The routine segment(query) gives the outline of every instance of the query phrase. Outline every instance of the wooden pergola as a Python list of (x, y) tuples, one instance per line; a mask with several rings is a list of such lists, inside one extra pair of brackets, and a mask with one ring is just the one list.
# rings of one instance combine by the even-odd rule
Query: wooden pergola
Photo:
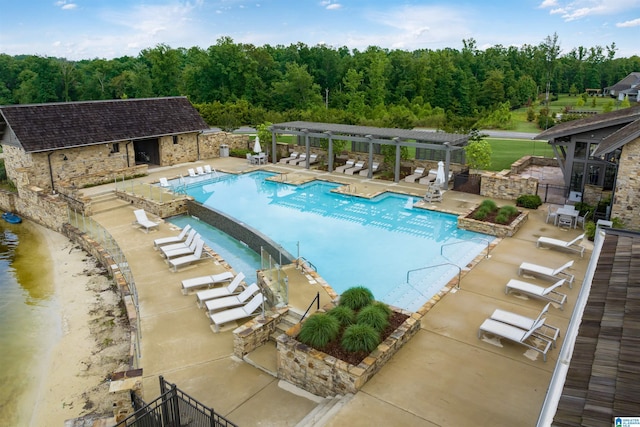
[[(333, 171), (333, 140), (344, 140), (352, 142), (362, 142), (368, 144), (368, 162), (372, 165), (375, 145), (390, 145), (396, 147), (395, 154), (394, 181), (398, 182), (400, 177), (401, 147), (411, 147), (441, 151), (445, 151), (445, 176), (449, 176), (451, 157), (451, 151), (460, 150), (468, 143), (469, 135), (463, 134), (454, 134), (436, 131), (389, 128), (300, 121), (273, 124), (268, 128), (272, 133), (272, 151), (271, 158), (275, 163), (277, 154), (276, 145), (276, 134), (291, 134), (304, 137), (307, 162), (305, 167), (309, 169), (310, 145), (310, 137), (328, 139), (328, 172)], [(369, 167), (368, 178), (372, 178), (372, 171)]]

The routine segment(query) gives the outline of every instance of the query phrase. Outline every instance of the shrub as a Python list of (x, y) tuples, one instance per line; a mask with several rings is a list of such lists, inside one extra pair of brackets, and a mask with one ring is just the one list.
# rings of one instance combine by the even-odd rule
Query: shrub
[(350, 308), (355, 311), (357, 311), (366, 306), (370, 304), (375, 300), (371, 291), (365, 287), (361, 286), (357, 286), (348, 289), (341, 294), (339, 305), (342, 306), (346, 306)]
[(346, 351), (353, 352), (363, 352), (370, 353), (377, 347), (380, 342), (380, 334), (373, 328), (366, 324), (359, 323), (350, 326), (345, 330), (341, 344)]
[(486, 219), (489, 214), (490, 212), (491, 214), (491, 210), (483, 206), (482, 206), (474, 213), (473, 218), (480, 221)]
[(381, 332), (388, 326), (389, 322), (389, 318), (384, 311), (374, 305), (370, 305), (363, 308), (358, 312), (357, 317), (357, 324), (366, 324), (370, 326), (376, 330), (376, 331)]
[(386, 304), (382, 302), (378, 301), (374, 301), (372, 305), (383, 311), (387, 318), (390, 318), (393, 313), (393, 312), (390, 307)]
[(499, 224), (505, 224), (509, 223), (510, 219), (511, 218), (507, 215), (503, 213), (498, 213), (495, 218), (495, 222)]
[(583, 216), (588, 212), (593, 212), (595, 208), (595, 207), (590, 205), (590, 204), (582, 202), (576, 202), (574, 206), (576, 210), (578, 210), (579, 211), (581, 216)]
[(304, 322), (298, 335), (298, 340), (303, 343), (311, 346), (315, 348), (324, 348), (330, 341), (335, 339), (338, 335), (340, 330), (340, 322), (335, 317), (327, 315), (326, 313), (315, 313)]
[(542, 201), (539, 195), (522, 194), (518, 197), (516, 201), (516, 206), (519, 206), (530, 209), (536, 209), (542, 205)]
[(508, 217), (512, 217), (516, 216), (520, 213), (519, 212), (515, 206), (510, 205), (506, 205), (502, 207), (501, 207), (498, 214), (501, 215), (505, 215)]
[(483, 200), (480, 205), (480, 208), (485, 208), (490, 212), (497, 210), (498, 208), (496, 204), (493, 200), (487, 199), (485, 200)]
[(354, 311), (349, 307), (345, 305), (335, 307), (326, 313), (329, 315), (337, 319), (342, 326), (347, 327), (354, 323), (356, 319), (356, 315)]

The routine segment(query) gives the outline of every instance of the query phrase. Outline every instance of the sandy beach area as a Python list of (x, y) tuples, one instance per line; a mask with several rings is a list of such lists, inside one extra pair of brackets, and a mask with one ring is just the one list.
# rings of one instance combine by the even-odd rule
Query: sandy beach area
[(104, 268), (98, 265), (95, 259), (61, 234), (39, 226), (42, 231), (42, 240), (47, 246), (51, 255), (50, 261), (55, 290), (55, 297), (61, 331), (52, 341), (48, 355), (42, 359), (40, 384), (35, 392), (35, 401), (22, 402), (32, 414), (29, 426), (63, 426), (65, 420), (93, 414), (112, 414), (112, 400), (108, 392), (110, 374), (127, 369), (129, 342), (126, 317), (115, 285)]

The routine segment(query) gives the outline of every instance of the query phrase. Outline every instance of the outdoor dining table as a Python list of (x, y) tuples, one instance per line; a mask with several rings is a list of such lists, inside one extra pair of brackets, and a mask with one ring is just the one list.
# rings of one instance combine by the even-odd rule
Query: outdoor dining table
[(266, 154), (264, 153), (260, 153), (258, 154), (250, 156), (252, 157), (252, 163), (255, 164), (265, 164), (266, 162)]
[(570, 217), (571, 228), (577, 228), (577, 218), (579, 214), (579, 211), (572, 207), (563, 206), (557, 209), (556, 212), (556, 225), (562, 224), (561, 217), (565, 216), (566, 217)]

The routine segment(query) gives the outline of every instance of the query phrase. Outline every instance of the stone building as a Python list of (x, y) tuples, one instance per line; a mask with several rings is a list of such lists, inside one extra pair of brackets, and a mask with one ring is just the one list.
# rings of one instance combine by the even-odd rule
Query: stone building
[(617, 217), (623, 221), (626, 228), (640, 229), (640, 202), (637, 195), (640, 194), (640, 106), (633, 107), (596, 115), (577, 120), (559, 124), (539, 134), (535, 139), (546, 140), (552, 145), (565, 180), (565, 185), (570, 189), (570, 199), (595, 204), (603, 200), (610, 200), (606, 219)]
[(169, 165), (198, 160), (201, 154), (199, 150), (200, 135), (208, 126), (187, 99), (183, 97), (119, 100), (0, 106), (0, 143), (3, 149), (7, 175), (19, 190), (28, 186), (54, 192), (61, 187), (70, 185), (80, 187), (112, 180), (114, 175), (129, 176), (146, 173), (146, 168), (151, 165)]

